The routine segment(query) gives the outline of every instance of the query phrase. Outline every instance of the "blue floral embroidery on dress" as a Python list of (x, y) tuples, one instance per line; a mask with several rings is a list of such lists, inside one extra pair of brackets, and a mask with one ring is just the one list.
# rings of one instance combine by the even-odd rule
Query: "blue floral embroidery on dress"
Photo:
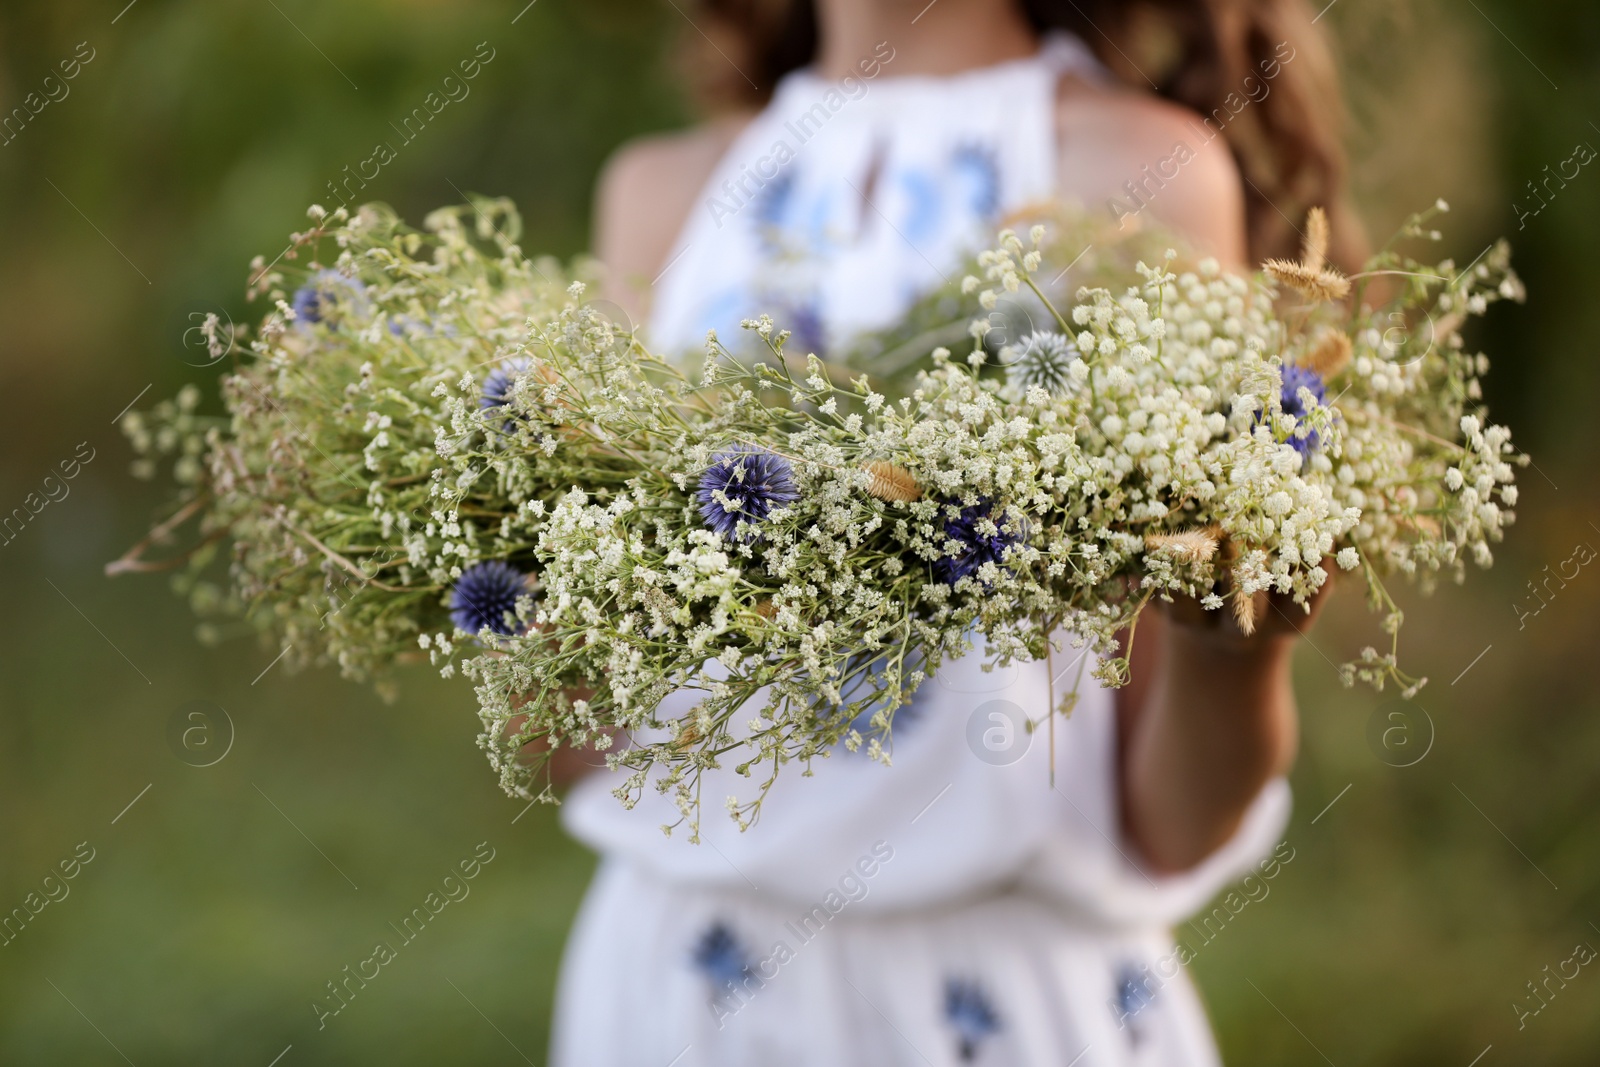
[[(894, 710), (891, 717), (889, 738), (901, 738), (907, 729), (918, 726), (925, 717), (926, 708), (923, 704), (923, 692), (932, 679), (927, 679), (909, 699)], [(842, 703), (846, 704), (863, 696), (871, 690), (873, 677), (881, 673), (888, 663), (888, 653), (877, 656), (866, 670), (845, 684), (841, 692)], [(863, 753), (867, 751), (866, 743), (875, 737), (884, 741), (885, 732), (873, 723), (873, 718), (883, 706), (884, 701), (876, 701), (856, 715), (850, 722), (850, 728), (862, 736), (864, 742), (858, 752)], [(906, 674), (921, 667), (921, 660), (908, 657), (903, 669)], [(847, 673), (859, 666), (859, 659), (854, 659), (846, 668)]]
[(796, 186), (796, 176), (792, 171), (786, 170), (761, 188), (753, 204), (752, 219), (758, 242), (769, 255), (775, 254), (782, 249), (781, 233), (786, 228)]
[(898, 228), (906, 240), (913, 243), (929, 241), (937, 234), (943, 216), (940, 184), (930, 172), (920, 169), (906, 169), (895, 174), (896, 182), (907, 201), (907, 206)]
[(958, 178), (968, 181), (967, 202), (971, 210), (984, 220), (990, 220), (998, 215), (1000, 203), (1000, 177), (996, 151), (992, 146), (980, 144), (967, 144), (959, 147), (951, 154), (951, 168)]
[(769, 304), (769, 311), (776, 325), (781, 329), (789, 331), (791, 335), (784, 350), (795, 355), (814, 354), (826, 359), (826, 349), (822, 315), (814, 298), (800, 299), (789, 297), (775, 296)]
[(971, 980), (951, 978), (946, 980), (944, 991), (944, 1016), (956, 1032), (958, 1043), (958, 1056), (962, 1062), (974, 1062), (981, 1043), (1001, 1029), (1002, 1021), (979, 984)]
[(847, 206), (850, 202), (844, 199), (842, 190), (825, 186), (794, 211), (795, 224), (788, 236), (796, 241), (794, 250), (801, 256), (815, 261), (819, 271), (846, 244), (853, 231), (845, 222)]
[(753, 294), (744, 283), (737, 283), (710, 293), (699, 302), (695, 315), (698, 320), (717, 330), (719, 337), (737, 337), (740, 318), (748, 316), (750, 306), (755, 302)]
[(1155, 991), (1150, 987), (1148, 967), (1139, 967), (1128, 961), (1120, 967), (1115, 977), (1115, 994), (1112, 1004), (1119, 1028), (1128, 1028), (1130, 1042), (1136, 1047), (1144, 1037), (1145, 1020), (1139, 1016), (1155, 1002)]
[(738, 986), (751, 972), (750, 958), (747, 951), (727, 924), (717, 919), (700, 937), (694, 946), (691, 956), (693, 963), (710, 981), (716, 994), (721, 995), (731, 986)]

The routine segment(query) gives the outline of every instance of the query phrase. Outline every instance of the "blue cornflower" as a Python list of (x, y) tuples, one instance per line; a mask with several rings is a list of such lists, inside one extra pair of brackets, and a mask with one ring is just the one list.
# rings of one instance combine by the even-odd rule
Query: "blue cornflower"
[(328, 313), (342, 302), (348, 300), (358, 308), (363, 304), (367, 287), (358, 279), (347, 277), (335, 270), (324, 269), (316, 272), (293, 295), (291, 305), (299, 322), (310, 324), (324, 321)]
[(944, 1016), (957, 1033), (959, 1057), (964, 1063), (975, 1059), (980, 1041), (1001, 1030), (1001, 1020), (980, 986), (974, 981), (951, 978), (946, 980), (944, 992)]
[[(737, 540), (736, 532), (739, 521), (752, 525), (760, 524), (773, 510), (798, 500), (799, 495), (794, 482), (792, 465), (787, 459), (768, 451), (757, 449), (737, 449), (716, 454), (701, 478), (696, 498), (706, 525), (730, 540)], [(745, 540), (754, 539), (754, 531), (747, 531)], [(728, 501), (726, 505), (715, 497), (719, 493)]]
[[(1311, 392), (1316, 402), (1315, 407), (1321, 406), (1326, 400), (1325, 387), (1322, 377), (1310, 368), (1294, 365), (1285, 365), (1282, 369), (1281, 405), (1284, 412), (1295, 417), (1297, 421), (1305, 418), (1313, 410), (1303, 404), (1299, 394), (1302, 386)], [(1315, 431), (1309, 431), (1303, 436), (1298, 433), (1292, 434), (1287, 442), (1305, 457), (1319, 446), (1319, 434)]]
[[(962, 579), (973, 575), (986, 563), (1002, 564), (1008, 548), (1021, 544), (1023, 537), (1016, 520), (1007, 520), (1003, 509), (996, 506), (993, 501), (985, 499), (976, 504), (963, 506), (957, 516), (944, 518), (943, 530), (946, 542), (955, 540), (961, 547), (955, 555), (944, 555), (934, 562), (935, 575), (952, 586)], [(983, 532), (990, 522), (995, 526), (995, 533)]]
[(513, 635), (524, 627), (515, 618), (516, 599), (525, 593), (526, 575), (505, 561), (493, 560), (476, 564), (464, 570), (451, 593), (451, 618), (457, 628), (468, 633), (476, 634), (486, 627), (498, 634)]
[(700, 937), (694, 946), (691, 956), (693, 962), (719, 991), (731, 984), (738, 985), (750, 972), (748, 954), (730, 928), (718, 919)]

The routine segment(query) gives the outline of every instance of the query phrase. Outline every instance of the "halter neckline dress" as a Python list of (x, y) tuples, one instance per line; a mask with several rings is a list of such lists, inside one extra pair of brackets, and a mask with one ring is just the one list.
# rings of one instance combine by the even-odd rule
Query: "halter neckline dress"
[[(1245, 873), (1269, 878), (1294, 852), (1277, 843), (1289, 817), (1288, 784), (1269, 782), (1230, 841), (1195, 869), (1173, 877), (1144, 871), (1119, 827), (1114, 700), (1083, 670), (1077, 709), (1055, 729), (1055, 786), (1050, 779), (1049, 733), (1022, 728), (1048, 708), (1050, 683), (1043, 661), (984, 672), (981, 650), (943, 666), (896, 715), (892, 768), (841, 748), (804, 778), (798, 765), (784, 768), (754, 828), (742, 833), (721, 811), (724, 796), (750, 797), (758, 784), (727, 769), (705, 775), (701, 845), (660, 829), (680, 812), (652, 789), (629, 811), (611, 795), (612, 775), (594, 774), (573, 790), (562, 809), (565, 828), (603, 857), (566, 947), (557, 1000), (551, 1061), (559, 1067), (833, 1067), (955, 1064), (1198, 1067), (1219, 1062), (1203, 1010), (1185, 969), (1216, 922), (1172, 930)], [(712, 174), (658, 285), (650, 339), (659, 350), (698, 350), (709, 328), (733, 341), (740, 320), (766, 311), (795, 332), (794, 349), (822, 352), (892, 321), (992, 235), (1000, 216), (1050, 196), (1056, 184), (1055, 105), (1058, 80), (1069, 71), (1093, 82), (1106, 74), (1076, 37), (1052, 35), (1035, 56), (946, 77), (893, 76), (892, 48), (874, 77), (836, 85), (804, 70), (787, 76)], [(1067, 647), (1053, 662), (1062, 687), (1080, 675), (1080, 652)], [(681, 716), (700, 696), (692, 690), (671, 697), (663, 713)]]

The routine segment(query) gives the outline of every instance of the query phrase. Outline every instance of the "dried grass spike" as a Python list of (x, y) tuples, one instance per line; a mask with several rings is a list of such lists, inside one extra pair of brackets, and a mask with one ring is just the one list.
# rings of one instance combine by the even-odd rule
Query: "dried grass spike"
[(1313, 207), (1308, 212), (1300, 262), (1277, 259), (1269, 259), (1263, 263), (1263, 270), (1274, 279), (1319, 302), (1342, 300), (1350, 293), (1350, 281), (1337, 270), (1326, 266), (1326, 255), (1329, 237), (1329, 228), (1326, 214), (1321, 207)]
[(1320, 270), (1325, 266), (1329, 237), (1329, 223), (1324, 209), (1318, 205), (1309, 209), (1306, 220), (1307, 229), (1304, 239), (1301, 260), (1306, 267), (1313, 270)]
[(1266, 603), (1266, 594), (1262, 592), (1247, 596), (1242, 589), (1237, 589), (1232, 596), (1232, 605), (1234, 620), (1239, 629), (1247, 637), (1254, 633), (1259, 619), (1263, 616)]
[(753, 609), (755, 613), (765, 619), (770, 620), (774, 619), (777, 613), (777, 609), (773, 602), (770, 598), (763, 598), (755, 604)]
[(866, 463), (863, 469), (872, 475), (866, 490), (873, 496), (882, 500), (896, 502), (910, 502), (918, 500), (921, 495), (920, 487), (912, 474), (903, 468), (884, 460), (877, 460)]
[(1219, 540), (1211, 528), (1147, 535), (1145, 539), (1146, 548), (1153, 551), (1164, 551), (1181, 562), (1206, 562), (1214, 557), (1219, 546)]
[(1397, 517), (1397, 524), (1401, 527), (1436, 539), (1442, 535), (1442, 529), (1439, 523), (1429, 515), (1403, 515)]
[(1269, 259), (1263, 265), (1263, 270), (1274, 279), (1319, 302), (1330, 302), (1344, 299), (1350, 293), (1350, 282), (1345, 276), (1330, 268), (1311, 268), (1304, 264), (1285, 260)]
[(701, 738), (701, 732), (696, 722), (691, 719), (684, 719), (681, 728), (672, 742), (671, 747), (675, 750), (681, 752), (693, 747)]
[(1330, 329), (1324, 332), (1301, 360), (1300, 364), (1315, 372), (1325, 381), (1337, 374), (1348, 364), (1352, 353), (1352, 343), (1348, 335), (1338, 329)]

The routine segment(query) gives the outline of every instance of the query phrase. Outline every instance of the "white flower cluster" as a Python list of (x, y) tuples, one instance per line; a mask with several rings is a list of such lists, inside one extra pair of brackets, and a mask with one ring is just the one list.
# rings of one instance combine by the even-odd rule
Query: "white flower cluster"
[[(209, 635), (226, 631), (212, 616), (243, 615), (290, 667), (336, 662), (345, 673), (393, 689), (390, 665), (420, 656), (417, 639), (447, 666), (457, 643), (442, 597), (463, 568), (485, 558), (507, 558), (530, 546), (507, 541), (504, 516), (552, 487), (522, 462), (502, 480), (448, 460), (465, 432), (482, 437), (478, 400), (456, 405), (459, 381), (477, 383), (502, 348), (520, 348), (530, 320), (547, 320), (563, 306), (566, 274), (553, 260), (529, 261), (514, 244), (521, 224), (508, 201), (485, 201), (433, 213), (423, 233), (408, 228), (380, 206), (312, 213), (314, 227), (296, 237), (285, 261), (312, 259), (305, 268), (251, 266), (251, 290), (272, 304), (249, 343), (249, 358), (222, 379), (225, 415), (203, 414), (195, 386), (148, 413), (131, 412), (122, 423), (140, 457), (135, 472), (148, 477), (159, 459), (171, 459), (181, 494), (171, 519), (131, 555), (172, 540), (170, 528), (198, 513), (201, 542), (181, 580)], [(215, 574), (212, 544), (225, 539), (233, 547), (227, 575)], [(168, 564), (129, 559), (129, 569), (164, 569)], [(331, 251), (329, 267), (315, 260)]]

